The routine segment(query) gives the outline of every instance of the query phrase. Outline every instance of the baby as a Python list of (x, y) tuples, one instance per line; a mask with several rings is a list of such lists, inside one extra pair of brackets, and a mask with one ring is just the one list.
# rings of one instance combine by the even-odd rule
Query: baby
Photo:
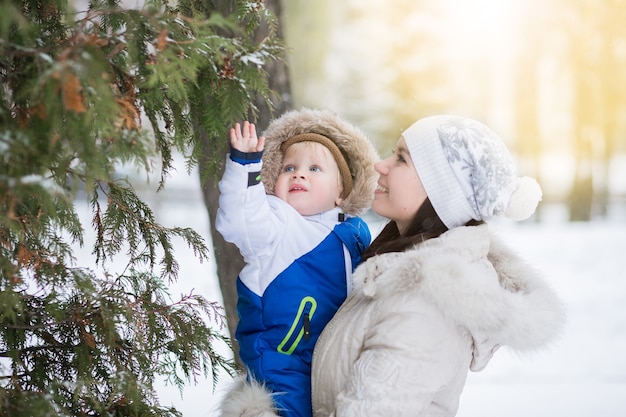
[(237, 245), (246, 263), (237, 280), (239, 323), (236, 332), (240, 356), (248, 371), (247, 378), (238, 380), (222, 404), (222, 414), (227, 416), (229, 407), (239, 400), (241, 385), (261, 383), (272, 392), (276, 408), (285, 416), (302, 417), (312, 416), (310, 384), (311, 359), (315, 342), (350, 290), (350, 276), (370, 242), (370, 232), (365, 222), (358, 216), (369, 207), (376, 184), (374, 165), (378, 156), (373, 146), (359, 130), (329, 111), (304, 109), (288, 112), (270, 124), (262, 137), (257, 137), (255, 125), (249, 123), (237, 124), (230, 131), (231, 151), (227, 159), (224, 174), (219, 184), (220, 196), (216, 227), (226, 240)]

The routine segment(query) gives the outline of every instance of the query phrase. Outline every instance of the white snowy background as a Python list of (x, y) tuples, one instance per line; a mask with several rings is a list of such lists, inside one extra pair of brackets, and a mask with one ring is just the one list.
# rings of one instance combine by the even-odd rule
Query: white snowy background
[[(614, 206), (607, 219), (583, 223), (566, 222), (566, 212), (559, 206), (542, 210), (542, 223), (527, 222), (520, 224), (501, 222), (494, 225), (500, 234), (531, 263), (544, 272), (547, 279), (567, 305), (568, 321), (562, 337), (548, 349), (519, 358), (503, 347), (483, 372), (470, 374), (461, 399), (458, 417), (588, 417), (593, 416), (620, 417), (626, 414), (626, 286), (623, 259), (626, 255), (626, 206)], [(158, 220), (168, 226), (192, 227), (206, 238), (210, 246), (209, 221), (195, 177), (180, 173), (171, 179), (165, 192), (149, 202)], [(163, 405), (173, 404), (186, 417), (202, 417), (215, 416), (217, 403), (231, 379), (223, 375), (214, 391), (210, 379), (186, 386), (182, 394), (174, 387), (159, 382), (158, 392)], [(172, 296), (194, 289), (210, 300), (222, 301), (213, 261), (200, 264), (182, 244), (176, 251), (181, 268), (178, 282), (172, 286)], [(377, 233), (383, 224), (372, 216), (368, 218), (372, 232)]]

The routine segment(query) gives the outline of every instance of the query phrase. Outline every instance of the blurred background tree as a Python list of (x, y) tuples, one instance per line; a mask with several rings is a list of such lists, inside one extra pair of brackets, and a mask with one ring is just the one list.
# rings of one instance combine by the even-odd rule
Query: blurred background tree
[[(174, 251), (174, 239), (182, 239), (202, 261), (208, 259), (208, 247), (197, 232), (188, 228), (167, 228), (157, 223), (149, 206), (139, 198), (131, 182), (120, 174), (123, 165), (137, 166), (147, 174), (160, 167), (159, 189), (165, 188), (175, 152), (183, 155), (189, 171), (198, 165), (203, 179), (213, 178), (224, 156), (228, 126), (245, 118), (254, 118), (260, 111), (255, 102), (271, 107), (265, 64), (274, 61), (282, 49), (275, 36), (275, 19), (261, 2), (233, 2), (226, 14), (194, 1), (148, 1), (139, 9), (123, 9), (116, 0), (90, 1), (84, 9), (75, 11), (67, 1), (0, 1), (0, 300), (0, 416), (152, 415), (159, 416), (181, 415), (174, 408), (160, 406), (153, 384), (158, 375), (179, 386), (201, 374), (215, 376), (219, 369), (233, 372), (235, 363), (217, 353), (217, 345), (229, 342), (221, 333), (224, 313), (219, 305), (191, 292), (173, 300), (167, 286), (177, 279), (178, 265)], [(72, 246), (83, 245), (86, 230), (91, 228), (96, 237), (92, 247), (93, 262), (78, 266)], [(92, 211), (87, 224), (81, 222), (75, 203), (83, 197)], [(254, 36), (261, 23), (266, 29), (263, 39)]]
[(358, 0), (305, 2), (284, 0), (286, 41), (295, 106), (329, 107), (363, 128), (384, 154), (405, 128), (416, 119), (433, 113), (452, 112), (478, 118), (494, 128), (512, 149), (524, 174), (536, 176), (542, 183), (545, 195), (535, 220), (558, 207), (571, 221), (586, 221), (605, 217), (626, 208), (626, 184), (623, 180), (626, 152), (626, 28), (626, 2), (622, 0), (443, 0), (436, 2), (396, 0), (384, 2)]

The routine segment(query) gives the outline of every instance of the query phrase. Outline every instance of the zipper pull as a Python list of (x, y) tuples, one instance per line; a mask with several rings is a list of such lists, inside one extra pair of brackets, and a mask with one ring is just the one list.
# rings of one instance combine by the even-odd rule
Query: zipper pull
[(305, 313), (303, 319), (304, 336), (304, 340), (309, 340), (310, 338), (310, 321), (309, 314), (307, 313)]

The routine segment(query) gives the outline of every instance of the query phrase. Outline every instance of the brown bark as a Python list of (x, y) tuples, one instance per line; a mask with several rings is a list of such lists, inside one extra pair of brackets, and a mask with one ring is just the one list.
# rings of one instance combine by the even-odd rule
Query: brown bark
[[(217, 272), (230, 334), (236, 358), (239, 362), (238, 351), (235, 338), (235, 331), (238, 321), (236, 306), (237, 295), (236, 286), (236, 279), (244, 264), (243, 260), (236, 246), (225, 241), (215, 228), (215, 219), (217, 211), (219, 194), (216, 181), (208, 181), (203, 187), (203, 195), (210, 219), (210, 231), (213, 244)], [(258, 110), (258, 116), (255, 122), (259, 130), (263, 131), (273, 117), (281, 114), (292, 107), (288, 70), (285, 61), (277, 60), (269, 63), (265, 68), (269, 76), (268, 83), (273, 94), (270, 107), (262, 96), (258, 95), (255, 100), (255, 105)], [(281, 5), (279, 0), (266, 0), (266, 6), (281, 20)], [(232, 6), (232, 2), (219, 0), (214, 2), (215, 6), (220, 10), (226, 10)], [(258, 41), (267, 35), (267, 28), (260, 28), (256, 35)], [(278, 30), (279, 37), (284, 40), (281, 25)]]

